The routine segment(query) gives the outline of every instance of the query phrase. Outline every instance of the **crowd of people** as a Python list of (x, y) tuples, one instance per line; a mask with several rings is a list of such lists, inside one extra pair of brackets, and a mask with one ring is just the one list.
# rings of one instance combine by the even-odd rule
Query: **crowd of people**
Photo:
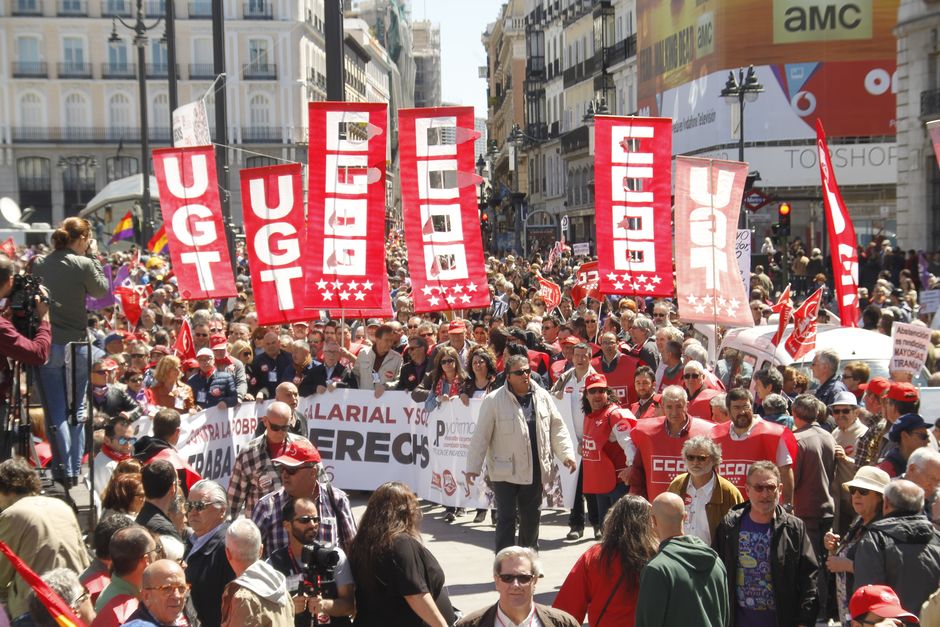
[[(385, 247), (393, 316), (357, 321), (319, 317), (276, 327), (258, 324), (245, 255), (236, 253), (237, 297), (216, 302), (184, 300), (167, 258), (135, 251), (101, 254), (87, 221), (69, 217), (53, 235), (51, 247), (20, 248), (12, 260), (0, 254), (0, 299), (10, 296), (15, 275), (25, 271), (41, 278), (46, 290), (35, 304), (38, 329), (29, 337), (0, 317), (0, 392), (32, 390), (42, 409), (24, 412), (4, 402), (5, 417), (29, 426), (31, 454), (0, 462), (0, 537), (90, 625), (310, 625), (318, 623), (370, 625), (751, 625), (878, 624), (882, 620), (940, 624), (940, 421), (919, 412), (922, 391), (902, 372), (877, 377), (872, 364), (826, 349), (815, 351), (810, 367), (753, 367), (740, 353), (725, 350), (716, 360), (670, 299), (571, 297), (579, 263), (570, 253), (487, 259), (492, 306), (488, 310), (414, 313), (403, 240), (392, 232)], [(466, 453), (466, 482), (485, 481), (493, 496), (493, 580), (499, 599), (494, 605), (461, 617), (448, 598), (445, 573), (421, 535), (422, 509), (412, 486), (392, 482), (377, 486), (360, 518), (354, 515), (340, 475), (329, 479), (297, 408), (300, 398), (330, 393), (337, 388), (406, 393), (426, 409), (479, 399), (479, 417)], [(918, 296), (935, 285), (933, 258), (897, 254), (878, 241), (865, 249), (860, 327), (889, 336), (893, 322), (925, 323)], [(261, 400), (255, 437), (237, 452), (227, 485), (201, 478), (177, 451), (182, 427), (195, 411)], [(542, 497), (557, 466), (577, 477), (567, 542), (596, 541), (577, 559), (549, 608), (535, 603)], [(13, 625), (55, 624), (25, 582), (5, 560), (0, 565), (0, 594)], [(84, 539), (74, 513), (64, 500), (41, 494), (37, 465), (67, 489), (84, 480), (95, 494), (99, 521)], [(759, 266), (751, 277), (751, 309), (756, 325), (776, 324), (770, 309), (783, 287), (777, 279), (781, 259), (768, 249), (769, 275)], [(134, 325), (118, 301), (89, 311), (86, 300), (107, 297), (120, 267), (147, 295)], [(806, 259), (800, 242), (791, 249), (794, 294), (805, 296), (816, 288), (806, 279), (818, 251)], [(540, 276), (563, 286), (561, 303), (549, 312), (539, 287)], [(468, 512), (450, 506), (440, 515), (447, 524), (469, 524)], [(191, 332), (194, 357), (177, 355), (178, 338)], [(933, 347), (925, 364), (931, 383), (940, 383)], [(150, 417), (151, 431), (135, 433), (135, 420)], [(84, 416), (93, 424), (94, 442), (85, 445)], [(571, 431), (561, 416), (562, 404), (571, 404)], [(488, 510), (479, 509), (472, 520), (484, 525)], [(7, 358), (27, 368), (12, 371)]]

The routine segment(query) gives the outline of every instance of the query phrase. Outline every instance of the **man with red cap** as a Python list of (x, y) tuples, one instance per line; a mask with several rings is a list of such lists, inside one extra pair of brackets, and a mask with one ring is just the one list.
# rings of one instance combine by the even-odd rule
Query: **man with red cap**
[(574, 347), (578, 345), (581, 341), (575, 336), (568, 336), (558, 342), (561, 348), (561, 352), (558, 358), (549, 365), (549, 375), (550, 379), (553, 384), (558, 380), (561, 375), (572, 368), (573, 362)]
[(235, 380), (237, 398), (239, 402), (255, 400), (247, 392), (248, 385), (244, 365), (241, 360), (232, 358), (228, 352), (228, 344), (225, 336), (221, 334), (214, 334), (210, 336), (210, 347), (213, 352), (215, 367), (223, 372), (227, 372), (232, 375)]
[(254, 507), (251, 517), (261, 532), (265, 557), (290, 543), (283, 522), (282, 510), (288, 499), (308, 498), (318, 504), (321, 520), (317, 540), (325, 544), (335, 544), (347, 552), (356, 532), (356, 525), (347, 495), (330, 483), (320, 483), (319, 478), (321, 456), (313, 444), (304, 439), (294, 441), (281, 455), (273, 459), (274, 466), (280, 473), (282, 485), (280, 489), (263, 497)]
[(470, 352), (477, 346), (466, 338), (467, 327), (464, 321), (460, 319), (456, 319), (451, 321), (447, 324), (448, 340), (434, 347), (429, 356), (431, 363), (433, 363), (436, 356), (436, 350), (442, 346), (450, 346), (456, 350), (466, 371), (470, 371), (469, 358)]
[(874, 422), (867, 431), (859, 437), (856, 443), (854, 456), (856, 469), (866, 465), (872, 465), (878, 462), (889, 430), (891, 425), (884, 419), (883, 412), (886, 396), (891, 387), (891, 382), (883, 377), (874, 377), (867, 382), (859, 385), (859, 389), (863, 391), (862, 401), (866, 410), (873, 414)]
[(884, 421), (884, 431), (880, 433), (879, 442), (869, 445), (873, 456), (866, 462), (871, 465), (875, 465), (888, 456), (892, 449), (896, 448), (898, 443), (889, 437), (892, 428), (901, 416), (908, 414), (916, 414), (919, 410), (919, 392), (911, 383), (892, 381), (882, 403), (882, 414)]
[(607, 378), (601, 373), (591, 373), (586, 378), (581, 399), (583, 415), (583, 434), (580, 447), (582, 457), (583, 479), (583, 490), (586, 495), (593, 495), (597, 503), (598, 522), (602, 526), (607, 510), (621, 497), (628, 493), (627, 485), (618, 479), (620, 474), (632, 465), (635, 448), (630, 445), (630, 433), (636, 425), (637, 421), (630, 411), (620, 406), (618, 394), (608, 386)]
[(880, 626), (884, 625), (891, 626), (898, 625), (898, 621), (914, 624), (918, 623), (917, 617), (903, 608), (897, 595), (891, 587), (882, 585), (866, 585), (857, 589), (852, 596), (849, 603), (849, 609), (852, 627)]

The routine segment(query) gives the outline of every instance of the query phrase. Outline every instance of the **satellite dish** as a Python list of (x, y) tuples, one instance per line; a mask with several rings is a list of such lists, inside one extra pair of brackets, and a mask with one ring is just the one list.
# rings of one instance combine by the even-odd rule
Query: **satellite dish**
[(8, 197), (4, 197), (0, 199), (0, 226), (8, 228), (19, 229), (28, 229), (29, 225), (22, 222), (22, 212), (18, 204), (12, 199)]

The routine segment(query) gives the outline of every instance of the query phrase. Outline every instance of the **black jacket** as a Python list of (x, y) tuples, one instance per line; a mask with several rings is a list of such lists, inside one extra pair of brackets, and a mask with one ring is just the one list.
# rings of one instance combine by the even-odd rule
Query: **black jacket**
[(937, 588), (937, 583), (940, 578), (940, 534), (929, 521), (923, 513), (911, 514), (893, 512), (886, 517), (871, 523), (856, 547), (854, 563), (855, 578), (854, 583), (856, 589), (869, 584), (887, 585), (893, 588), (900, 598), (902, 607), (915, 614), (919, 614), (921, 606)]
[[(329, 380), (336, 382), (338, 388), (343, 388), (356, 387), (354, 383), (354, 378), (349, 368), (337, 362), (333, 369), (332, 375)], [(309, 380), (309, 385), (312, 389), (314, 394), (319, 386), (326, 386), (327, 380), (327, 369), (324, 363), (316, 361), (314, 366), (311, 370), (308, 376)]]
[(138, 402), (124, 389), (114, 385), (108, 385), (104, 397), (100, 398), (93, 394), (92, 399), (95, 410), (102, 412), (112, 418), (123, 412), (127, 415), (128, 419), (135, 420), (142, 414), (142, 409)]
[(136, 523), (145, 527), (155, 534), (170, 536), (182, 542), (182, 538), (176, 528), (167, 516), (156, 506), (147, 500), (142, 507), (135, 520)]
[(186, 579), (192, 585), (191, 598), (201, 623), (206, 627), (218, 627), (221, 622), (221, 602), (224, 589), (227, 584), (235, 579), (235, 575), (226, 557), (225, 550), (225, 535), (230, 523), (223, 523), (211, 538), (195, 552), (192, 551), (193, 542), (191, 537), (186, 542), (185, 560), (187, 564)]
[(419, 366), (412, 361), (405, 361), (402, 365), (397, 385), (395, 389), (398, 390), (410, 392), (420, 385), (426, 373), (433, 370), (433, 364), (429, 358), (426, 358), (424, 362)]
[[(771, 544), (771, 578), (774, 591), (778, 627), (794, 627), (799, 624), (815, 625), (818, 611), (818, 601), (816, 581), (818, 567), (814, 552), (803, 522), (796, 517), (786, 513), (779, 505), (774, 516)], [(749, 501), (733, 507), (718, 526), (713, 541), (713, 547), (724, 563), (728, 577), (731, 612), (730, 624), (734, 624), (737, 606), (736, 585), (738, 562), (738, 541), (742, 518), (749, 513), (751, 506)]]

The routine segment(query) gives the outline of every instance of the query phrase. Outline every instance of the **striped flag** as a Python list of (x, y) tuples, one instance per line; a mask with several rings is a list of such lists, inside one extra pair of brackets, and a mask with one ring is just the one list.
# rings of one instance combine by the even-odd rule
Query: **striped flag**
[(163, 224), (157, 231), (150, 240), (147, 245), (148, 250), (155, 254), (160, 254), (168, 247), (168, 241), (165, 224)]
[(59, 626), (63, 627), (85, 627), (85, 623), (81, 620), (62, 598), (10, 549), (6, 543), (0, 541), (0, 551), (5, 555), (19, 575), (33, 590), (40, 601)]
[(109, 241), (109, 245), (117, 241), (124, 240), (133, 240), (135, 234), (132, 214), (129, 210), (124, 217), (118, 222)]

